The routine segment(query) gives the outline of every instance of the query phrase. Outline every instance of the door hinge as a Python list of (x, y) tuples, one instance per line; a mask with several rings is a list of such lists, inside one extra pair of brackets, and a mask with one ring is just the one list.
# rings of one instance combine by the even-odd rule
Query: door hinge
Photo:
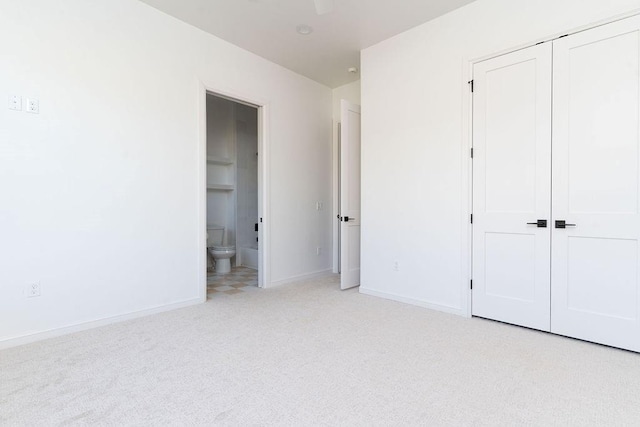
[(470, 280), (470, 288), (472, 291), (473, 287), (473, 280)]
[(474, 151), (472, 147), (470, 150), (470, 156), (473, 160), (474, 155)]
[(470, 217), (470, 223), (473, 224), (473, 214), (471, 214)]
[(474, 80), (471, 80), (467, 83), (470, 85), (470, 89), (473, 94), (474, 90)]

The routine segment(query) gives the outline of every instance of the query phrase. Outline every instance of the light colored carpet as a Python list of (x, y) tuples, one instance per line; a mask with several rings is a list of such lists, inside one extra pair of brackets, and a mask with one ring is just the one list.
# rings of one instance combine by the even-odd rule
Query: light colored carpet
[(359, 294), (355, 291), (339, 292), (336, 278), (332, 278), (215, 299), (205, 304), (117, 324), (0, 352), (0, 426), (28, 425), (493, 425), (638, 425), (640, 421), (640, 355), (484, 320), (462, 318)]

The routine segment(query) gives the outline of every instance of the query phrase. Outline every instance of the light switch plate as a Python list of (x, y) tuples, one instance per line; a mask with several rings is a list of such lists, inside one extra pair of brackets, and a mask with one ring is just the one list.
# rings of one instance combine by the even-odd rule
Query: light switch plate
[(21, 111), (22, 109), (22, 97), (17, 95), (10, 95), (8, 98), (8, 107), (10, 110)]

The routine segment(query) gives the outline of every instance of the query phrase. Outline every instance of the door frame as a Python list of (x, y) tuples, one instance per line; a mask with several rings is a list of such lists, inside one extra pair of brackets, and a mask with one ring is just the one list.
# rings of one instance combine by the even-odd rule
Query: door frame
[(559, 32), (510, 48), (476, 57), (463, 57), (462, 62), (462, 118), (461, 159), (461, 201), (462, 205), (461, 224), (461, 245), (462, 251), (460, 268), (462, 280), (460, 284), (460, 291), (462, 304), (461, 311), (465, 317), (472, 318), (472, 295), (471, 284), (472, 278), (473, 226), (471, 222), (471, 217), (473, 205), (473, 182), (471, 150), (473, 146), (473, 99), (470, 84), (474, 80), (473, 69), (475, 64), (490, 59), (530, 47), (543, 42), (550, 42), (563, 36), (574, 34), (635, 16), (640, 15), (640, 9), (615, 16), (569, 30)]
[(340, 176), (341, 172), (341, 130), (342, 122), (339, 120), (334, 123), (334, 140), (332, 145), (333, 181), (333, 202), (332, 213), (333, 235), (332, 256), (333, 262), (332, 269), (334, 274), (341, 274), (341, 269), (340, 260), (341, 255), (340, 251), (341, 239), (341, 221), (339, 220), (341, 203), (341, 180)]
[(198, 161), (198, 201), (197, 218), (198, 230), (197, 245), (200, 249), (197, 262), (199, 297), (204, 303), (207, 298), (207, 254), (206, 250), (207, 204), (207, 162), (206, 149), (207, 137), (206, 126), (207, 122), (206, 111), (206, 96), (209, 94), (257, 108), (258, 130), (258, 214), (262, 221), (259, 226), (259, 253), (258, 286), (262, 288), (269, 287), (270, 283), (270, 205), (269, 188), (270, 178), (268, 141), (269, 135), (269, 117), (270, 107), (269, 102), (252, 96), (235, 92), (226, 88), (213, 86), (199, 81), (197, 94), (198, 100)]

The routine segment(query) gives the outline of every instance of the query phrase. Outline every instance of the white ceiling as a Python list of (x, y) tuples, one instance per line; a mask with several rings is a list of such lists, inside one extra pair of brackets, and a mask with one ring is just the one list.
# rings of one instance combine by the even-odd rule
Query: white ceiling
[[(313, 0), (140, 0), (179, 19), (276, 63), (328, 86), (334, 88), (358, 79), (360, 74), (351, 74), (346, 70), (350, 67), (359, 67), (359, 51), (363, 49), (473, 1), (469, 0), (333, 0), (334, 10), (328, 14), (317, 15)], [(306, 37), (297, 33), (296, 27), (301, 24), (310, 25), (315, 31)]]

